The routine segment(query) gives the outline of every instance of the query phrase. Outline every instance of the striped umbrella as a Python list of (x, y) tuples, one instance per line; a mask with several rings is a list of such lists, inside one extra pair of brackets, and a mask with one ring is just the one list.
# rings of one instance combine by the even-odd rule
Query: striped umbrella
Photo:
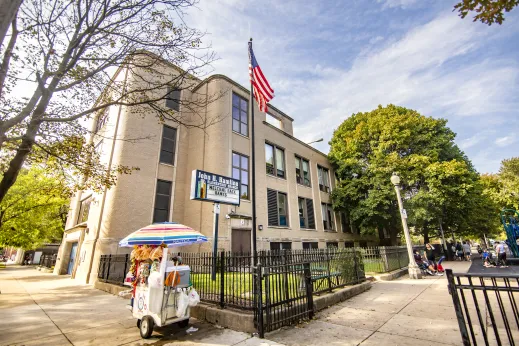
[(178, 246), (183, 246), (205, 242), (207, 241), (207, 237), (191, 228), (181, 224), (173, 222), (166, 222), (162, 223), (155, 223), (135, 231), (119, 242), (119, 247), (130, 247), (134, 245), (159, 245), (163, 243), (169, 247)]

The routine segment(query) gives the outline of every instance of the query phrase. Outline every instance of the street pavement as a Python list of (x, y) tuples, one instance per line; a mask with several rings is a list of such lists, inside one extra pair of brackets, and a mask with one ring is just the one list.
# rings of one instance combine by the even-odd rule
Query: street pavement
[[(126, 308), (127, 300), (95, 289), (87, 285), (79, 285), (68, 277), (42, 273), (31, 267), (9, 266), (0, 272), (0, 345), (164, 345), (173, 346), (220, 345), (251, 346), (286, 345), (417, 345), (459, 345), (461, 340), (445, 277), (428, 277), (422, 280), (411, 280), (406, 277), (390, 282), (376, 282), (369, 291), (318, 313), (314, 320), (267, 334), (264, 340), (247, 334), (226, 329), (193, 319), (190, 324), (199, 330), (187, 335), (184, 329), (169, 327), (159, 330), (148, 340), (141, 339), (134, 319)], [(458, 272), (467, 272), (470, 262), (448, 262), (444, 266)]]

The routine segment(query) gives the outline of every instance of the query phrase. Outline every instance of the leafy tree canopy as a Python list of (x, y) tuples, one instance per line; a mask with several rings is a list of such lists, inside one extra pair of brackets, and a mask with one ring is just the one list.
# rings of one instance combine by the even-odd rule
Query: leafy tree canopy
[(466, 202), (466, 198), (474, 186), (477, 175), (472, 165), (460, 149), (454, 143), (455, 134), (446, 125), (446, 120), (423, 116), (416, 111), (393, 105), (388, 105), (369, 112), (354, 114), (340, 125), (333, 135), (329, 157), (336, 170), (339, 183), (332, 195), (335, 208), (346, 212), (353, 224), (360, 228), (362, 232), (371, 233), (384, 229), (389, 230), (393, 244), (401, 228), (399, 212), (395, 196), (394, 188), (390, 181), (391, 173), (396, 172), (401, 176), (401, 186), (405, 205), (408, 211), (410, 225), (419, 231), (427, 233), (431, 229), (437, 229), (441, 221), (446, 228), (455, 226), (456, 214)]
[(474, 22), (479, 21), (490, 26), (495, 23), (499, 24), (501, 25), (505, 19), (504, 16), (504, 12), (510, 12), (515, 7), (519, 5), (519, 0), (463, 0), (454, 6), (454, 10), (457, 10), (461, 18), (465, 18), (470, 12), (475, 12), (476, 14), (473, 19)]
[(21, 247), (26, 249), (35, 248), (43, 243), (57, 241), (62, 237), (70, 194), (68, 187), (64, 184), (63, 180), (52, 175), (43, 169), (34, 167), (30, 169), (22, 169), (17, 181), (9, 191), (0, 205), (0, 245), (7, 246)]

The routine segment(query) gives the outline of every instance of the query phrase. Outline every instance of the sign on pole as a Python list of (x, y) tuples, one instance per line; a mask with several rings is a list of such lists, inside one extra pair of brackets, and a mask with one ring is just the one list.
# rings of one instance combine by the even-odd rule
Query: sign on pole
[(192, 170), (191, 192), (190, 197), (192, 200), (196, 200), (235, 205), (240, 205), (240, 182), (239, 180), (224, 176), (199, 170)]

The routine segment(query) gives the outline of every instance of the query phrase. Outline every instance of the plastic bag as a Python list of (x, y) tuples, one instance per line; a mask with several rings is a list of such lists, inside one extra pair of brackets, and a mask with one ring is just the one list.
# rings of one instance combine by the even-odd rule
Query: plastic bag
[(187, 309), (189, 305), (189, 298), (187, 294), (183, 291), (180, 291), (177, 295), (177, 304), (176, 317), (179, 318), (184, 317), (186, 314)]
[(124, 285), (131, 286), (132, 286), (132, 282), (133, 282), (135, 278), (132, 272), (130, 271), (125, 275)]
[(200, 301), (200, 299), (199, 295), (195, 289), (191, 289), (189, 293), (189, 301), (188, 305), (191, 307), (193, 307), (197, 305)]
[(161, 286), (162, 280), (160, 273), (161, 272), (154, 271), (156, 272), (152, 272), (148, 278), (148, 283), (149, 287), (158, 288), (162, 287)]

